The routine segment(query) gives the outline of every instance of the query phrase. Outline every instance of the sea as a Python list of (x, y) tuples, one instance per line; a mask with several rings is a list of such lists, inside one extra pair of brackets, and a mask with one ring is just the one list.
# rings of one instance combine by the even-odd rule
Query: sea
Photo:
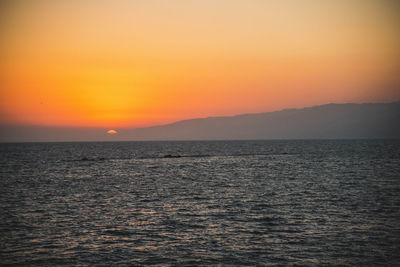
[(267, 141), (100, 142), (40, 143), (0, 143), (0, 266), (243, 266), (400, 266), (400, 140), (271, 140)]

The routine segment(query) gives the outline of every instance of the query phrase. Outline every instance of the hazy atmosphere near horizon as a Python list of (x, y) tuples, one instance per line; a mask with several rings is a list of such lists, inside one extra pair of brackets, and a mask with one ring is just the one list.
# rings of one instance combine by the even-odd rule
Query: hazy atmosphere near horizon
[(391, 0), (0, 0), (0, 266), (391, 266), (400, 266), (400, 2)]

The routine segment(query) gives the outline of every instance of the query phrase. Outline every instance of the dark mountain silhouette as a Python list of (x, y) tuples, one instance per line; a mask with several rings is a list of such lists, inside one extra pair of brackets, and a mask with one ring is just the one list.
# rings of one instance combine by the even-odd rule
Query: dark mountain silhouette
[(166, 125), (137, 129), (127, 132), (133, 140), (204, 140), (235, 139), (328, 139), (351, 138), (400, 138), (400, 102), (388, 103), (348, 104), (330, 104), (300, 109), (288, 109), (280, 111), (255, 114), (247, 114), (228, 117), (214, 117), (185, 120)]
[(368, 138), (400, 138), (400, 101), (391, 103), (341, 104), (330, 104), (299, 109), (288, 109), (280, 111), (255, 114), (248, 114), (226, 117), (213, 117), (185, 120), (165, 125), (144, 128), (130, 129), (119, 129), (119, 134), (111, 135), (105, 133), (107, 129), (28, 126), (0, 126), (0, 142), (21, 141), (118, 141), (151, 140), (218, 140), (251, 139), (345, 139)]

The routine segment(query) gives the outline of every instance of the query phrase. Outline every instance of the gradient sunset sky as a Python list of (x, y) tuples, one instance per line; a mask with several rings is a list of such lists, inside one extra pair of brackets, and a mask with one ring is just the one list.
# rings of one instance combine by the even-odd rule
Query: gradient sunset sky
[(363, 102), (390, 102), (400, 100), (400, 3), (393, 0), (219, 0), (130, 0), (34, 0), (1, 1), (0, 7), (0, 124), (121, 128), (126, 127), (139, 127), (166, 123), (189, 118), (262, 112), (330, 103)]

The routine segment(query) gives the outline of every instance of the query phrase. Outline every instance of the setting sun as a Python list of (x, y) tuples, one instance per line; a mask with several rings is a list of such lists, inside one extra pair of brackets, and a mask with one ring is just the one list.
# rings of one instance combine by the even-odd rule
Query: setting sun
[(118, 132), (114, 130), (108, 130), (107, 133), (110, 134), (117, 134)]

